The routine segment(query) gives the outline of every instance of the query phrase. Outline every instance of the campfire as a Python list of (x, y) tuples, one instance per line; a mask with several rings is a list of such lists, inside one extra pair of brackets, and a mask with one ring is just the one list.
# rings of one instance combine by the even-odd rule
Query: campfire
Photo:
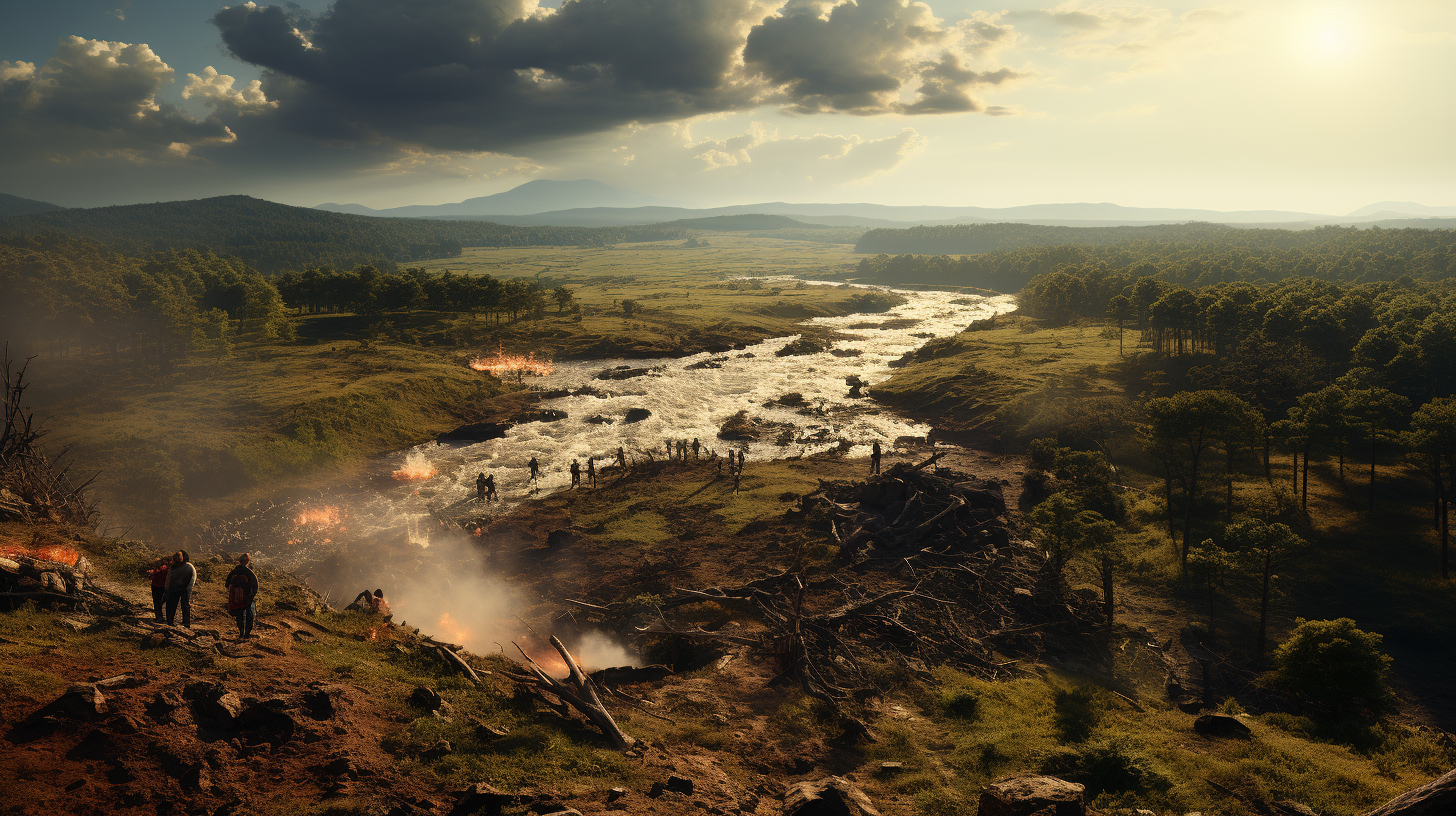
[(23, 556), (70, 566), (76, 565), (81, 556), (79, 552), (72, 548), (60, 545), (45, 545), (32, 549), (21, 545), (7, 544), (0, 548), (0, 556), (14, 559), (18, 556)]
[(476, 371), (489, 373), (502, 380), (506, 376), (515, 376), (519, 381), (524, 375), (547, 376), (554, 372), (554, 364), (548, 360), (537, 361), (533, 351), (524, 356), (504, 354), (503, 348), (498, 347), (495, 357), (475, 357), (469, 363), (469, 367)]
[(423, 481), (434, 477), (437, 472), (433, 465), (428, 462), (422, 454), (413, 451), (407, 455), (405, 465), (391, 474), (396, 481), (406, 482)]

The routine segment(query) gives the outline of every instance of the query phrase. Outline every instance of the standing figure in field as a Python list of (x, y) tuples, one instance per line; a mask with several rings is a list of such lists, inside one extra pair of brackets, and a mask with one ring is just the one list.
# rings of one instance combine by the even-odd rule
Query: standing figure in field
[(669, 461), (673, 458), (673, 443), (671, 439), (667, 439), (669, 440), (665, 440), (665, 444), (667, 453), (667, 457)]
[(494, 476), (492, 473), (491, 475), (485, 476), (483, 484), (484, 488), (484, 500), (489, 502), (494, 501), (498, 498)]
[(596, 488), (596, 471), (594, 463), (594, 456), (588, 456), (587, 473), (588, 483), (591, 488)]
[(882, 448), (879, 441), (874, 441), (872, 444), (870, 459), (870, 470), (871, 474), (879, 474), (881, 469)]
[(619, 445), (616, 454), (617, 465), (621, 471), (621, 475), (625, 475), (627, 468), (626, 455), (623, 447)]
[(700, 443), (698, 438), (694, 438), (691, 443), (691, 448), (694, 461), (695, 460), (699, 459), (700, 451)]
[(571, 487), (576, 487), (580, 485), (581, 481), (581, 469), (578, 460), (574, 459), (570, 466)]
[(737, 467), (733, 469), (734, 496), (736, 496), (739, 491), (744, 465), (745, 452), (739, 451), (737, 461)]
[(485, 474), (481, 472), (476, 479), (477, 501), (482, 502), (487, 501), (487, 479)]
[(143, 574), (148, 576), (150, 580), (154, 612), (154, 621), (161, 622), (165, 620), (164, 609), (167, 591), (167, 580), (171, 559), (167, 558), (161, 558), (149, 569), (143, 569)]
[(186, 628), (190, 628), (191, 607), (191, 597), (197, 575), (195, 567), (190, 563), (190, 555), (184, 550), (179, 550), (174, 555), (168, 571), (165, 603), (167, 623), (173, 626), (179, 604), (182, 611), (182, 625)]
[(256, 575), (250, 568), (251, 555), (244, 553), (239, 557), (238, 564), (230, 573), (225, 582), (228, 592), (228, 609), (237, 621), (240, 639), (247, 639), (251, 634), (256, 614), (256, 597), (259, 587)]
[(528, 462), (529, 476), (529, 480), (532, 482), (538, 482), (539, 478), (539, 463), (534, 455)]

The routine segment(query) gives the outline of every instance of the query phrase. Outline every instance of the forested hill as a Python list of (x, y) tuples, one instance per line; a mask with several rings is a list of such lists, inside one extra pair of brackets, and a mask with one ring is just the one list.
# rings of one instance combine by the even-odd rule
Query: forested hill
[(120, 252), (134, 255), (174, 249), (205, 249), (238, 257), (263, 272), (324, 266), (348, 269), (361, 264), (370, 264), (391, 272), (398, 262), (459, 255), (463, 247), (546, 245), (579, 246), (684, 238), (683, 229), (659, 227), (621, 227), (605, 228), (508, 226), (480, 221), (448, 221), (360, 216), (289, 206), (239, 195), (195, 200), (84, 209), (70, 209), (0, 219), (0, 236), (56, 231), (100, 242)]
[[(969, 286), (1016, 293), (1034, 277), (1065, 267), (1085, 268), (1090, 266), (1192, 286), (1242, 281), (1277, 281), (1297, 276), (1342, 282), (1394, 281), (1406, 276), (1420, 280), (1443, 280), (1456, 274), (1456, 229), (1366, 229), (1323, 227), (1311, 230), (1241, 229), (1209, 224), (1197, 224), (1126, 228), (1072, 228), (1001, 224), (982, 227), (922, 228), (907, 230), (872, 230), (860, 240), (861, 251), (876, 233), (897, 236), (880, 242), (913, 247), (906, 251), (926, 254), (878, 255), (861, 260), (856, 275), (867, 281)], [(951, 243), (950, 237), (935, 238), (941, 232), (984, 236), (985, 246), (1002, 239), (1008, 246), (961, 256), (930, 254)], [(927, 234), (922, 245), (903, 238), (904, 234)]]
[(0, 193), (0, 218), (38, 213), (42, 213), (61, 210), (60, 206), (41, 201), (23, 198), (7, 194)]

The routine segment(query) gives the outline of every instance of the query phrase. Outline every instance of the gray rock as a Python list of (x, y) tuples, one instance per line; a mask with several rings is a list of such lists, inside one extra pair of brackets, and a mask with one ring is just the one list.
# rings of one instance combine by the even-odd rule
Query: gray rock
[(1054, 777), (1031, 774), (1019, 774), (996, 779), (982, 791), (978, 805), (978, 816), (1070, 816), (1087, 816), (1084, 786)]

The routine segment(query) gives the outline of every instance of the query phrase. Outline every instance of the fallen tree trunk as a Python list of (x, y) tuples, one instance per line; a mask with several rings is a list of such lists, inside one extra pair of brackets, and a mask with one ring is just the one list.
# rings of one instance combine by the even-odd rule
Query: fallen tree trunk
[(1406, 792), (1383, 805), (1369, 812), (1364, 816), (1445, 816), (1456, 812), (1456, 770), (1453, 770), (1425, 785)]
[(549, 692), (580, 712), (607, 737), (618, 750), (630, 750), (638, 741), (621, 730), (603, 704), (593, 681), (581, 669), (578, 663), (559, 639), (554, 635), (548, 640), (570, 670), (566, 679), (560, 681), (547, 673), (517, 644), (513, 643), (525, 659), (532, 676), (513, 676), (519, 681), (529, 683), (539, 691)]
[(452, 650), (442, 645), (437, 644), (438, 650), (446, 656), (450, 662), (460, 669), (476, 687), (482, 686), (483, 682), (474, 669)]

